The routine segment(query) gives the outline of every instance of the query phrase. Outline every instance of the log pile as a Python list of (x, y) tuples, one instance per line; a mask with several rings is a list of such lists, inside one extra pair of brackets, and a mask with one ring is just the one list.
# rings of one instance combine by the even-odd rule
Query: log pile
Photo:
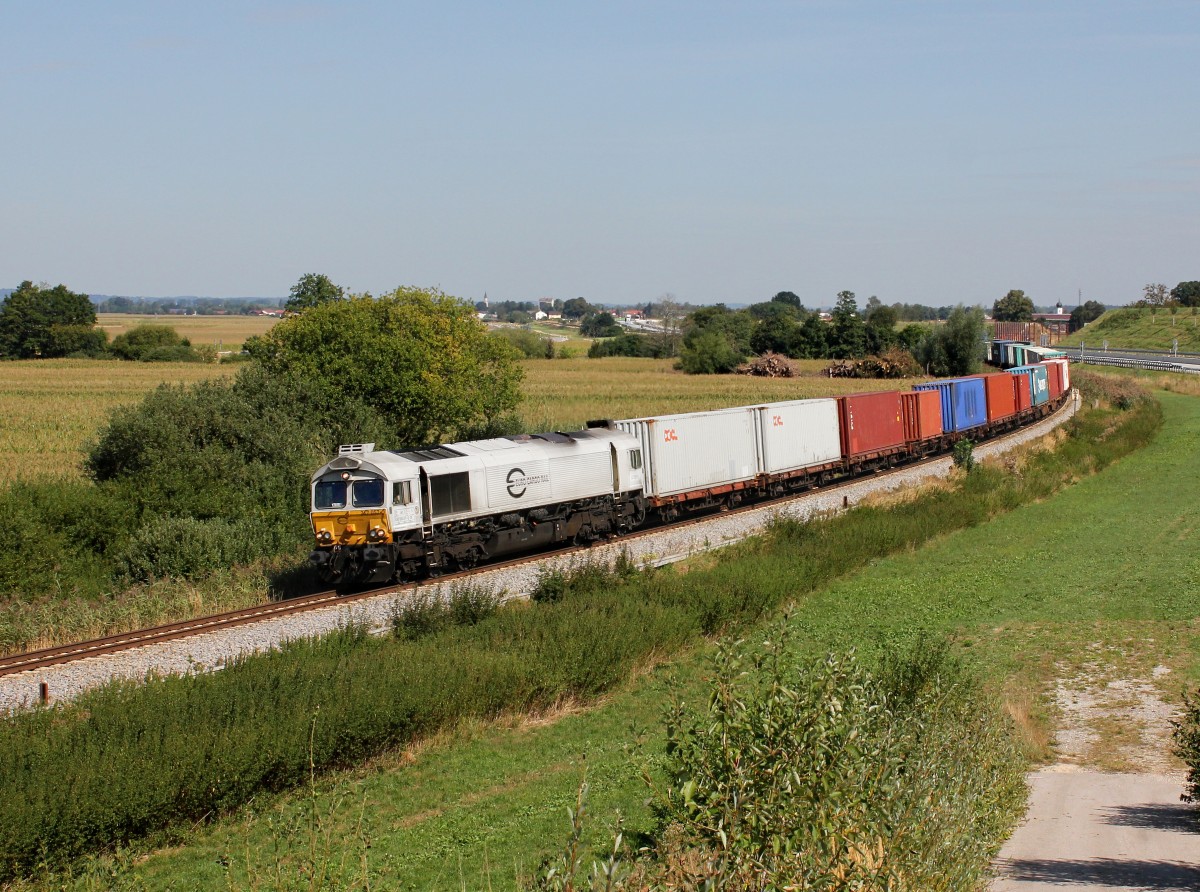
[(833, 363), (825, 369), (824, 374), (831, 378), (871, 378), (892, 379), (908, 377), (919, 373), (920, 369), (911, 355), (906, 351), (894, 348), (879, 356), (871, 356), (861, 359), (840, 360)]
[(736, 373), (771, 378), (784, 378), (797, 377), (801, 374), (795, 362), (783, 355), (769, 351), (759, 356), (755, 357), (748, 363), (742, 364), (735, 369)]

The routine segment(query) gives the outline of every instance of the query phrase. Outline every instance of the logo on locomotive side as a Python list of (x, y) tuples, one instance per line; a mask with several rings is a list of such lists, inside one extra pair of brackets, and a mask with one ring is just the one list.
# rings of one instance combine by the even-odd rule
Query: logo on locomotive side
[(549, 482), (549, 476), (544, 474), (529, 476), (519, 467), (514, 467), (506, 475), (507, 491), (512, 498), (519, 499), (526, 493), (528, 486), (535, 484)]

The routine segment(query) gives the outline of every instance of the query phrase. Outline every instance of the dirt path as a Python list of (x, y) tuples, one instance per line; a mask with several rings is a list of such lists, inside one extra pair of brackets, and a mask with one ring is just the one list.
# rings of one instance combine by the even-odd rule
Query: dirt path
[(1170, 753), (1171, 707), (1160, 697), (1167, 668), (1156, 666), (1146, 679), (1113, 678), (1106, 655), (1096, 654), (1096, 660), (1060, 678), (1055, 697), (1060, 719), (1056, 740), (1059, 763), (1029, 775), (1030, 795), (1028, 816), (1001, 851), (989, 892), (1045, 892), (1052, 889), (1126, 890), (1200, 890), (1200, 822), (1195, 809), (1179, 801), (1183, 786), (1183, 768)]

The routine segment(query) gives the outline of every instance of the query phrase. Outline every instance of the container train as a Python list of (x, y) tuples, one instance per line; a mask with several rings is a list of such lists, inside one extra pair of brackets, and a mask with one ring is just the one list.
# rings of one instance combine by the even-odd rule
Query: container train
[(915, 386), (910, 392), (886, 391), (759, 404), (704, 412), (590, 422), (584, 431), (511, 436), (402, 451), (376, 450), (371, 443), (346, 445), (311, 477), (311, 520), (316, 547), (309, 557), (323, 581), (336, 586), (370, 585), (437, 575), (488, 560), (561, 543), (580, 544), (632, 531), (650, 520), (667, 523), (685, 515), (727, 508), (813, 488), (839, 478), (879, 470), (950, 450), (960, 438), (984, 439), (1042, 418), (1061, 405), (1071, 388), (1067, 360), (1053, 358), (998, 373), (935, 381)]

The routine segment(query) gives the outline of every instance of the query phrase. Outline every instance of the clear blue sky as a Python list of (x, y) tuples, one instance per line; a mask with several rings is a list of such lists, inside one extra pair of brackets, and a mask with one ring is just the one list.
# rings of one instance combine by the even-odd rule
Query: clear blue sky
[(613, 304), (646, 301), (668, 292), (693, 303), (750, 302), (792, 289), (810, 306), (830, 303), (842, 288), (889, 302), (986, 303), (1021, 287), (1040, 305), (1076, 296), (1118, 304), (1139, 298), (1143, 283), (1200, 279), (1200, 2), (1125, 2), (574, 2), (436, 3), (14, 2), (0, 6), (0, 288), (31, 278), (94, 293), (137, 295), (283, 295), (304, 272), (321, 272), (354, 291), (432, 284), (470, 299), (586, 298)]

